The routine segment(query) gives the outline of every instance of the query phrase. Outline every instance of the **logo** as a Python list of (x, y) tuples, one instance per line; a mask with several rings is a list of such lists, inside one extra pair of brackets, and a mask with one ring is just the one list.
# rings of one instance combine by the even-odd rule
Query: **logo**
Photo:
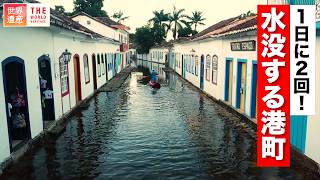
[(5, 3), (3, 6), (3, 26), (6, 27), (49, 27), (50, 25), (50, 7), (46, 5), (37, 3)]

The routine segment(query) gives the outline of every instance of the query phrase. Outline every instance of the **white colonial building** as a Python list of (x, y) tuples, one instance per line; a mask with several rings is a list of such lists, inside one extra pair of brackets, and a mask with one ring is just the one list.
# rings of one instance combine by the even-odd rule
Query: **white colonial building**
[(257, 69), (256, 62), (256, 16), (252, 16), (241, 19), (237, 17), (222, 21), (216, 24), (188, 39), (174, 44), (173, 51), (174, 63), (170, 63), (178, 74), (202, 90), (216, 99), (227, 103), (244, 114), (251, 118), (256, 118), (256, 73)]
[[(257, 20), (256, 16), (250, 16), (243, 18), (235, 17), (220, 22), (191, 37), (177, 40), (173, 42), (173, 47), (152, 48), (149, 55), (137, 55), (141, 59), (150, 60), (157, 63), (157, 58), (152, 58), (152, 53), (167, 50), (169, 53), (169, 66), (184, 78), (207, 94), (231, 107), (256, 123), (257, 102), (257, 51), (256, 47), (257, 35)], [(313, 116), (290, 116), (290, 139), (292, 147), (320, 165), (320, 142), (317, 138), (319, 133), (320, 125), (320, 93), (319, 89), (320, 79), (320, 72), (316, 71), (316, 114)], [(317, 21), (316, 54), (316, 58), (320, 57), (320, 40), (319, 35), (320, 23)], [(316, 69), (320, 69), (320, 60), (316, 60)], [(293, 0), (293, 4), (302, 4)], [(312, 4), (312, 1), (306, 1), (307, 4)]]
[[(100, 31), (91, 30), (83, 26), (70, 18), (51, 9), (51, 26), (48, 28), (3, 28), (2, 17), (0, 20), (0, 37), (2, 46), (0, 56), (0, 132), (0, 163), (8, 160), (12, 153), (29, 144), (31, 140), (38, 137), (44, 130), (73, 109), (81, 102), (94, 94), (94, 92), (102, 86), (124, 68), (126, 67), (128, 62), (124, 57), (125, 52), (120, 49), (128, 39), (127, 36), (123, 36), (124, 42), (119, 41), (118, 35), (125, 31), (114, 28), (107, 29), (105, 25)], [(2, 8), (0, 5), (0, 15), (2, 15)]]
[(73, 16), (72, 15), (72, 19), (80, 24), (85, 27), (105, 37), (119, 41), (121, 43), (119, 47), (119, 52), (121, 61), (127, 62), (128, 64), (130, 55), (129, 48), (129, 34), (128, 30), (131, 30), (126, 26), (120, 23), (116, 22), (112, 20), (108, 17), (93, 17), (83, 12), (80, 13)]
[(172, 44), (170, 43), (161, 43), (161, 44), (153, 46), (149, 51), (150, 57), (150, 61), (155, 62), (162, 64), (164, 64), (168, 63), (169, 59), (169, 51), (172, 46)]

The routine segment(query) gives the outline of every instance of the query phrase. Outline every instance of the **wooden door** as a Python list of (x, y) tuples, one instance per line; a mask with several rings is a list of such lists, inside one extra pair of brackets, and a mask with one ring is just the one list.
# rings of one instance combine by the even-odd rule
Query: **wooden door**
[(81, 76), (80, 69), (80, 63), (79, 56), (75, 56), (74, 59), (74, 75), (75, 89), (76, 103), (80, 102), (82, 100), (81, 83), (81, 79), (80, 74)]
[(240, 110), (244, 112), (245, 108), (245, 102), (246, 86), (246, 63), (241, 63), (241, 75), (240, 90)]

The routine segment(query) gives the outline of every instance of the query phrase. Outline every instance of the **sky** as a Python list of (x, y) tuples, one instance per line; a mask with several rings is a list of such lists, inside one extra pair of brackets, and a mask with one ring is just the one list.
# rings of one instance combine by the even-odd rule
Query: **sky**
[[(239, 15), (248, 11), (255, 12), (257, 11), (257, 4), (262, 4), (265, 0), (104, 0), (104, 5), (103, 9), (111, 16), (116, 12), (120, 10), (124, 12), (125, 16), (131, 16), (126, 20), (122, 23), (130, 27), (130, 32), (134, 33), (136, 28), (146, 25), (148, 20), (153, 17), (153, 11), (164, 9), (166, 13), (172, 12), (174, 4), (178, 9), (185, 9), (185, 15), (192, 15), (192, 12), (197, 10), (203, 12), (206, 19), (204, 26), (198, 26), (197, 30), (200, 31), (222, 20)], [(71, 12), (73, 9), (73, 0), (39, 0), (40, 2), (49, 4), (52, 8), (56, 5), (62, 5), (65, 7), (66, 11)]]

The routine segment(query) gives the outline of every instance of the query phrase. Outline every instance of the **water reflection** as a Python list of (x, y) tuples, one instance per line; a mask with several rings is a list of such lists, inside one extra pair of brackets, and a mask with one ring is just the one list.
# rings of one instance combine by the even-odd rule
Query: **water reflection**
[[(50, 137), (33, 152), (26, 155), (18, 162), (16, 166), (9, 169), (0, 179), (25, 177), (27, 179), (154, 179), (210, 179), (215, 178), (219, 179), (290, 178), (317, 178), (307, 169), (303, 169), (298, 161), (292, 169), (286, 168), (279, 169), (275, 168), (263, 169), (256, 167), (256, 156), (255, 131), (245, 124), (240, 122), (238, 118), (206, 97), (202, 95), (194, 88), (173, 74), (162, 72), (161, 77), (167, 85), (155, 92), (147, 85), (139, 82), (134, 75), (125, 83), (122, 88), (114, 92), (100, 93), (91, 101), (88, 109), (76, 112), (67, 125), (64, 132), (58, 137)], [(139, 62), (147, 67), (158, 67), (146, 62)]]

